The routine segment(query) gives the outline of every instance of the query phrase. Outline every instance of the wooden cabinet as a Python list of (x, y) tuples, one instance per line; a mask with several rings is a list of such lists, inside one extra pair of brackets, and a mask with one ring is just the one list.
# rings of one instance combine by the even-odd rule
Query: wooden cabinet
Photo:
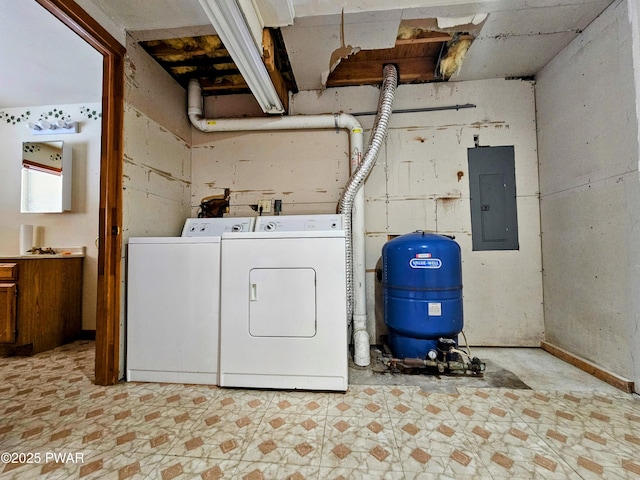
[(51, 349), (79, 338), (82, 324), (82, 257), (55, 258), (43, 257), (25, 259), (21, 258), (0, 260), (0, 355), (30, 355)]
[(16, 316), (17, 294), (17, 263), (0, 263), (0, 343), (13, 343), (16, 339)]

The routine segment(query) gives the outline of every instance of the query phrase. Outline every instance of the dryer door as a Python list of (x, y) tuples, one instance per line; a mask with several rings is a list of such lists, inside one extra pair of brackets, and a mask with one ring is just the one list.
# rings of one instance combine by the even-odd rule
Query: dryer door
[(254, 337), (312, 337), (316, 335), (316, 271), (311, 268), (257, 268), (251, 270), (249, 276), (249, 334)]

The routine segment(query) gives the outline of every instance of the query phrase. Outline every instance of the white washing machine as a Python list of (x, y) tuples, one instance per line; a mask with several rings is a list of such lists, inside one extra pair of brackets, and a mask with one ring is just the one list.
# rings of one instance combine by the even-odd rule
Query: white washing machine
[(128, 249), (126, 377), (128, 381), (217, 384), (219, 336), (220, 237), (224, 231), (248, 231), (253, 229), (254, 218), (186, 219), (182, 237), (134, 237), (129, 239)]
[[(345, 391), (348, 385), (346, 298), (345, 235), (342, 215), (319, 215), (315, 216), (298, 216), (258, 217), (254, 233), (226, 233), (222, 235), (220, 345), (219, 386), (239, 387)], [(262, 227), (270, 222), (277, 227), (267, 230)]]

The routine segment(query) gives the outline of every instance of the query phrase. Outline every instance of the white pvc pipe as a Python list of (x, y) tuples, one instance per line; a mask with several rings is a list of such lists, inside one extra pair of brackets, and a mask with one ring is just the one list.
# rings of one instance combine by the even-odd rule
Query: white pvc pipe
[(352, 279), (353, 283), (352, 289), (353, 299), (353, 329), (354, 363), (359, 366), (368, 366), (370, 362), (370, 337), (367, 328), (366, 290), (365, 239), (364, 206), (365, 206), (364, 189), (362, 186), (355, 195), (351, 217), (352, 225), (351, 231), (352, 239), (352, 257), (353, 275)]
[[(387, 134), (389, 119), (392, 113), (392, 107), (397, 85), (397, 68), (391, 64), (386, 64), (383, 70), (383, 80), (376, 117), (367, 149), (360, 166), (352, 175), (339, 202), (339, 211), (351, 217), (355, 207), (355, 200), (362, 195), (362, 186), (366, 178), (375, 164), (377, 156)], [(355, 351), (354, 362), (364, 367), (370, 363), (370, 356), (369, 347), (370, 341), (367, 329), (366, 316), (362, 317), (356, 315), (354, 303), (350, 302), (349, 308), (354, 314), (353, 320), (354, 334), (354, 347)], [(352, 242), (347, 244), (347, 257), (352, 259), (356, 255), (354, 246)], [(348, 285), (351, 289), (348, 293), (348, 298), (356, 299), (353, 290), (353, 277)], [(347, 236), (348, 241), (357, 236), (349, 230)], [(349, 229), (353, 226), (353, 222), (346, 222)]]
[[(306, 115), (223, 119), (208, 119), (203, 117), (203, 101), (201, 88), (197, 79), (191, 79), (188, 88), (188, 116), (193, 126), (202, 132), (261, 131), (315, 129), (347, 129), (349, 132), (351, 175), (358, 169), (363, 156), (363, 130), (359, 121), (351, 115), (345, 114)], [(367, 331), (365, 244), (364, 206), (365, 205), (363, 189), (361, 187), (354, 200), (352, 218), (352, 276), (353, 307), (355, 363), (361, 366), (367, 366), (370, 362), (369, 346), (371, 342)], [(357, 325), (359, 334), (355, 335)]]

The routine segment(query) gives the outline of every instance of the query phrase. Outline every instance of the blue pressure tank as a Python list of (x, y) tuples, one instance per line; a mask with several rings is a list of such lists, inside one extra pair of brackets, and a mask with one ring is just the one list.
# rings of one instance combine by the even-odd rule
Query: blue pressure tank
[(389, 331), (389, 346), (395, 358), (425, 358), (430, 350), (437, 350), (439, 338), (453, 339), (457, 344), (457, 335), (463, 330), (462, 279), (461, 254), (459, 246), (451, 237), (419, 231), (394, 238), (384, 245), (382, 251), (382, 279), (384, 310), (384, 319)]

